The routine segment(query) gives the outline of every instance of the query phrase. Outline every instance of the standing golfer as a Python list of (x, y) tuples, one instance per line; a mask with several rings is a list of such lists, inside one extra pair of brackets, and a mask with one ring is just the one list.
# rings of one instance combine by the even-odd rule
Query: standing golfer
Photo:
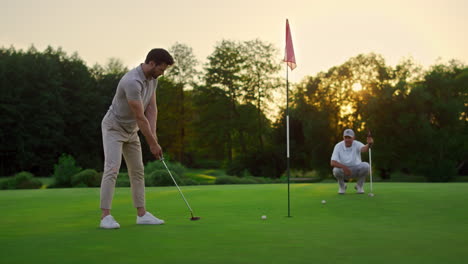
[(369, 136), (367, 138), (367, 146), (355, 139), (354, 131), (350, 129), (345, 129), (343, 135), (343, 140), (335, 145), (331, 159), (331, 165), (333, 168), (333, 174), (337, 179), (339, 186), (338, 194), (344, 194), (347, 187), (344, 180), (352, 178), (357, 179), (356, 189), (358, 194), (363, 194), (364, 192), (363, 186), (366, 178), (369, 173), (369, 163), (361, 161), (361, 152), (367, 152), (369, 149), (369, 144), (373, 144), (373, 138)]
[(131, 184), (132, 197), (134, 206), (137, 210), (136, 224), (161, 224), (165, 222), (145, 210), (145, 195), (144, 168), (140, 140), (137, 132), (140, 130), (145, 138), (154, 157), (159, 160), (162, 155), (162, 150), (158, 142), (156, 131), (157, 116), (156, 91), (159, 76), (163, 75), (166, 68), (174, 63), (172, 56), (165, 49), (153, 49), (148, 54), (144, 62), (124, 75), (118, 85), (111, 106), (102, 121), (102, 132), (105, 161), (100, 193), (100, 205), (102, 212), (100, 227), (107, 229), (121, 228), (110, 213), (117, 176), (121, 165), (122, 155), (125, 159)]

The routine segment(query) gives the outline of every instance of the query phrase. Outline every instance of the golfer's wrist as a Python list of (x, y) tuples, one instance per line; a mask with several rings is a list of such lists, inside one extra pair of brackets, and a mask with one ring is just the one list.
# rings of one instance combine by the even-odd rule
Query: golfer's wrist
[(153, 142), (149, 144), (151, 148), (154, 148), (159, 146), (159, 142), (158, 144), (157, 140), (154, 140)]

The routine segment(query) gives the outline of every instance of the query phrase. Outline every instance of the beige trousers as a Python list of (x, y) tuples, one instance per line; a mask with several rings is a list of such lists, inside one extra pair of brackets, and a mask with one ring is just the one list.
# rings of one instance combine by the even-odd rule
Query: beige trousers
[(140, 140), (138, 134), (138, 128), (127, 128), (118, 123), (114, 116), (108, 111), (101, 124), (105, 160), (100, 192), (100, 205), (102, 209), (111, 209), (112, 201), (114, 194), (115, 186), (121, 163), (123, 154), (128, 170), (131, 187), (133, 203), (135, 208), (141, 207), (145, 207), (145, 195), (144, 168)]

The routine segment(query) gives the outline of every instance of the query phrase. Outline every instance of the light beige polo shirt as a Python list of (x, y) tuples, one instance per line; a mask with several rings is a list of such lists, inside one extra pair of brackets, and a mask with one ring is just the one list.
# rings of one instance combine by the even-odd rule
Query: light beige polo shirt
[(156, 91), (158, 80), (153, 78), (147, 80), (142, 69), (142, 65), (141, 65), (131, 70), (123, 76), (118, 85), (111, 105), (109, 111), (118, 122), (128, 130), (133, 128), (137, 128), (137, 124), (136, 119), (129, 105), (127, 100), (137, 100), (142, 101), (144, 109), (145, 111), (150, 102), (152, 95)]

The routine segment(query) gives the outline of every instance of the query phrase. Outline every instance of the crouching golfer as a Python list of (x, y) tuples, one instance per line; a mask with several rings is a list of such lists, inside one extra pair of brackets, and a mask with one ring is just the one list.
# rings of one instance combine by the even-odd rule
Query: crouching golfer
[(335, 145), (331, 159), (331, 165), (333, 168), (333, 176), (337, 179), (339, 186), (338, 194), (344, 194), (347, 187), (345, 183), (345, 179), (348, 180), (352, 178), (357, 179), (356, 189), (358, 194), (363, 194), (364, 192), (363, 186), (366, 178), (369, 174), (369, 163), (361, 161), (361, 152), (367, 152), (369, 149), (369, 144), (373, 144), (373, 138), (369, 136), (367, 139), (367, 146), (355, 139), (354, 131), (350, 129), (346, 129), (343, 134), (343, 140)]
[(101, 124), (105, 159), (100, 192), (100, 205), (102, 212), (100, 227), (107, 229), (121, 228), (110, 212), (117, 176), (121, 165), (122, 153), (128, 169), (131, 186), (133, 204), (137, 211), (136, 224), (164, 224), (163, 220), (157, 218), (145, 210), (145, 195), (144, 168), (140, 140), (137, 132), (140, 130), (145, 138), (154, 157), (159, 160), (163, 154), (156, 133), (157, 113), (156, 96), (155, 92), (158, 84), (157, 78), (163, 74), (167, 67), (174, 63), (173, 57), (164, 49), (153, 49), (147, 55), (145, 62), (130, 71), (123, 76), (118, 85), (111, 105)]

